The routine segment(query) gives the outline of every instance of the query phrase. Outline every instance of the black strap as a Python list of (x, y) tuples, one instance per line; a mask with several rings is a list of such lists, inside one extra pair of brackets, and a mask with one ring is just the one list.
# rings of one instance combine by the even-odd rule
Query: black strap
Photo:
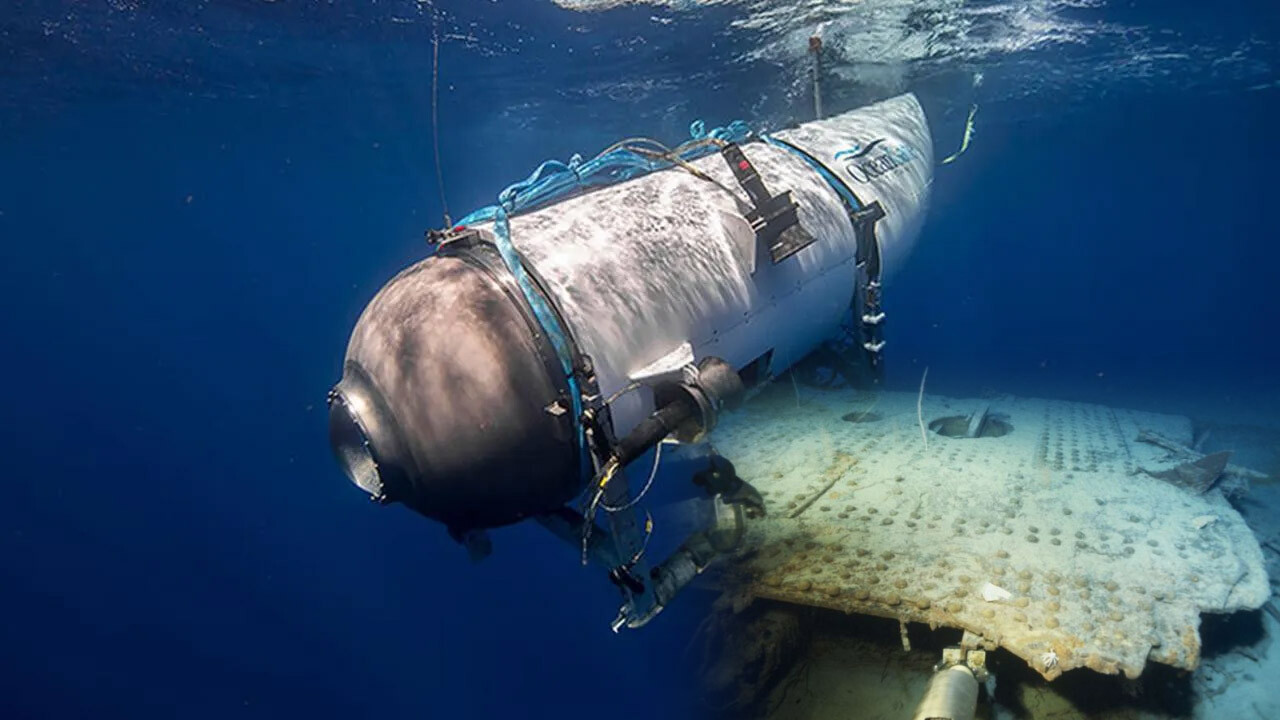
[[(840, 176), (816, 157), (799, 146), (771, 136), (767, 142), (782, 147), (803, 158), (835, 191), (852, 222), (856, 240), (855, 260), (860, 276), (860, 288), (855, 290), (851, 299), (851, 310), (859, 330), (857, 338), (875, 382), (883, 381), (883, 365), (880, 351), (883, 346), (883, 310), (881, 304), (881, 287), (882, 263), (875, 227), (877, 222), (887, 215), (878, 200), (867, 205)], [(861, 153), (868, 152), (883, 140), (876, 140), (868, 145)]]
[(776, 196), (770, 193), (759, 174), (736, 143), (728, 143), (721, 148), (721, 153), (732, 171), (737, 182), (750, 198), (753, 207), (745, 216), (755, 231), (758, 241), (764, 242), (769, 249), (772, 262), (778, 264), (817, 240), (799, 225), (797, 211), (798, 207), (788, 190)]

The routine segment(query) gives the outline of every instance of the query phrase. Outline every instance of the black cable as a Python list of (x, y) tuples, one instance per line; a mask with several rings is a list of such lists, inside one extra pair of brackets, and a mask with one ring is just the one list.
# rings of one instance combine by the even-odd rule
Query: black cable
[(448, 208), (444, 185), (441, 162), (439, 140), (438, 103), (439, 51), (438, 13), (433, 8), (433, 60), (431, 108), (432, 114), (433, 152), (438, 189), (443, 210), (444, 224), (445, 228), (449, 228), (453, 225)]

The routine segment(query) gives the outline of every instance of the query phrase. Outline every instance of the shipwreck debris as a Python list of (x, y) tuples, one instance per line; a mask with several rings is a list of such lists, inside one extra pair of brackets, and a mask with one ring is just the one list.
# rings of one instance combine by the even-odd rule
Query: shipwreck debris
[(847, 394), (807, 389), (801, 408), (761, 396), (766, 405), (728, 419), (717, 431), (716, 448), (734, 457), (741, 476), (756, 484), (773, 512), (749, 528), (742, 557), (711, 580), (723, 587), (740, 587), (760, 598), (963, 630), (1012, 652), (1049, 680), (1077, 667), (1137, 678), (1149, 660), (1191, 670), (1200, 662), (1200, 614), (1260, 608), (1271, 593), (1258, 541), (1223, 494), (1225, 477), (1199, 494), (1141, 472), (1140, 468), (1166, 469), (1174, 450), (1141, 436), (1157, 437), (1179, 448), (1178, 463), (1204, 458), (1187, 446), (1193, 433), (1190, 419), (1085, 404), (1025, 398), (1003, 398), (985, 413), (1006, 419), (1010, 432), (978, 442), (943, 435), (925, 447), (913, 437), (919, 421), (951, 415), (970, 402), (916, 393), (882, 393), (876, 403), (880, 423), (846, 423)]
[(1231, 454), (1228, 450), (1201, 457), (1197, 460), (1184, 462), (1168, 470), (1154, 471), (1143, 468), (1143, 472), (1155, 478), (1163, 480), (1183, 489), (1199, 494), (1203, 493), (1215, 485), (1224, 472)]
[[(1172, 482), (1189, 484), (1188, 489), (1195, 492), (1198, 485), (1205, 485), (1205, 490), (1215, 485), (1228, 497), (1239, 497), (1248, 492), (1250, 480), (1262, 480), (1267, 478), (1267, 474), (1229, 463), (1230, 451), (1205, 455), (1192, 447), (1204, 444), (1205, 435), (1201, 437), (1199, 442), (1188, 445), (1150, 429), (1139, 429), (1137, 441), (1165, 449), (1169, 455), (1159, 461), (1171, 460), (1182, 464), (1177, 467), (1160, 471), (1153, 471), (1143, 468), (1146, 473)], [(1219, 458), (1222, 454), (1227, 456), (1215, 475)], [(1161, 475), (1172, 474), (1167, 477)]]

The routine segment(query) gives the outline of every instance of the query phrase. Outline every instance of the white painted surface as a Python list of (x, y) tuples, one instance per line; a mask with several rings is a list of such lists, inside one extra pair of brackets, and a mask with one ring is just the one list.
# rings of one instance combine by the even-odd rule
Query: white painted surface
[[(754, 141), (742, 147), (772, 194), (790, 190), (799, 206), (799, 224), (818, 240), (776, 266), (761, 247), (753, 259), (742, 250), (741, 225), (724, 218), (741, 215), (738, 204), (725, 190), (682, 169), (671, 169), (579, 196), (511, 220), (511, 239), (545, 281), (582, 350), (593, 358), (605, 396), (627, 385), (629, 377), (689, 342), (697, 358), (716, 355), (739, 369), (772, 348), (772, 372), (778, 374), (834, 334), (854, 292), (856, 239), (850, 221), (835, 191), (795, 153)], [(912, 94), (776, 134), (804, 148), (845, 179), (864, 202), (880, 201), (887, 213), (877, 229), (888, 274), (905, 258), (920, 228), (932, 177), (933, 147), (922, 109)], [(648, 391), (624, 394), (613, 406), (614, 430), (621, 436), (652, 410), (652, 395)], [(882, 141), (861, 160), (867, 162), (887, 153), (904, 163), (874, 178), (834, 156), (840, 151), (865, 147), (878, 138)], [(723, 159), (717, 153), (692, 163), (747, 201)]]

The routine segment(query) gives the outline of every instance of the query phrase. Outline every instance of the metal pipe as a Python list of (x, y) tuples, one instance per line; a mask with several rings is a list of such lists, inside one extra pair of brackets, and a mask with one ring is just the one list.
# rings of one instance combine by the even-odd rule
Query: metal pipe
[(822, 101), (820, 80), (821, 76), (821, 59), (822, 41), (820, 36), (816, 35), (810, 37), (809, 42), (809, 50), (812, 57), (812, 73), (815, 119), (823, 119)]
[(931, 679), (912, 720), (974, 720), (979, 690), (978, 680), (971, 669), (964, 665), (952, 665), (936, 673)]

